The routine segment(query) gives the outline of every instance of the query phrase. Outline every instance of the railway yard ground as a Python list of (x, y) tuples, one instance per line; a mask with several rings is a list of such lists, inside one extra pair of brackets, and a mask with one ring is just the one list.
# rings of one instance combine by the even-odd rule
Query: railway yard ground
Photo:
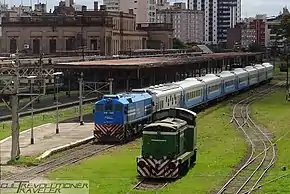
[[(198, 160), (197, 165), (189, 172), (187, 176), (174, 183), (170, 184), (159, 193), (205, 193), (221, 184), (231, 171), (233, 167), (242, 159), (246, 151), (246, 144), (229, 122), (229, 108), (225, 102), (213, 107), (198, 115)], [(48, 174), (48, 178), (53, 179), (79, 179), (90, 180), (90, 193), (127, 193), (138, 181), (136, 178), (136, 158), (140, 153), (141, 140), (137, 140), (131, 143), (113, 148), (95, 157), (89, 159), (78, 164), (65, 167)], [(140, 193), (134, 190), (129, 193)]]
[[(269, 132), (273, 134), (273, 139), (276, 143), (277, 157), (276, 162), (272, 169), (268, 173), (265, 178), (265, 179), (261, 184), (268, 182), (277, 178), (282, 177), (273, 182), (264, 185), (257, 193), (289, 193), (290, 189), (290, 156), (289, 158), (290, 152), (289, 148), (290, 136), (289, 128), (290, 124), (290, 102), (285, 102), (285, 92), (280, 90), (268, 96), (261, 100), (254, 103), (252, 107), (253, 117), (260, 125), (266, 128)], [(283, 169), (285, 166), (285, 172)]]
[[(36, 178), (56, 180), (62, 179), (75, 180), (90, 180), (90, 193), (156, 193), (154, 190), (131, 190), (139, 181), (136, 177), (136, 158), (140, 153), (141, 139), (137, 140), (128, 144), (119, 146), (112, 146), (104, 145), (96, 147), (89, 143), (57, 154), (42, 161), (35, 167), (19, 168), (15, 166), (1, 166), (2, 170), (5, 169), (11, 173), (19, 172), (19, 177), (31, 177), (30, 181)], [(250, 96), (251, 92), (247, 92), (231, 99), (226, 100), (203, 111), (198, 114), (198, 152), (197, 163), (189, 172), (186, 176), (174, 182), (169, 184), (161, 190), (156, 191), (159, 193), (180, 193), (184, 194), (197, 193), (217, 193), (217, 191), (224, 183), (242, 164), (248, 154), (247, 145), (241, 132), (237, 130), (233, 123), (230, 123), (233, 105), (240, 100)], [(252, 115), (255, 121), (272, 132), (275, 140), (284, 135), (285, 137), (277, 143), (277, 160), (273, 168), (270, 169), (266, 177), (260, 184), (286, 174), (290, 170), (289, 162), (289, 150), (287, 150), (287, 141), (289, 141), (290, 133), (287, 134), (287, 129), (290, 124), (289, 117), (290, 103), (285, 101), (285, 92), (280, 89), (273, 93), (254, 103), (251, 108)], [(277, 181), (267, 184), (257, 191), (259, 193), (286, 193), (290, 190), (289, 185), (290, 176), (285, 176)], [(77, 121), (77, 119), (66, 119), (65, 123)], [(269, 87), (269, 85), (263, 86), (256, 91)], [(54, 132), (56, 126), (52, 125), (51, 130)], [(91, 129), (89, 129), (87, 136), (91, 136)], [(24, 159), (24, 165), (30, 162)], [(92, 110), (88, 106), (88, 113)], [(87, 122), (91, 119), (87, 117)], [(285, 167), (286, 171), (281, 170)], [(81, 159), (87, 159), (80, 162)]]
[[(56, 120), (56, 111), (52, 111), (48, 112), (42, 113), (34, 115), (34, 127), (49, 123), (54, 123)], [(59, 121), (62, 122), (67, 122), (65, 121), (69, 119), (76, 120), (78, 119), (71, 119), (77, 117), (79, 113), (78, 107), (70, 107), (72, 108), (68, 108), (60, 110), (59, 111)], [(11, 134), (11, 121), (0, 122), (0, 140), (1, 140), (10, 136)], [(31, 116), (26, 116), (21, 118), (20, 119), (20, 131), (22, 131), (27, 130), (31, 128)], [(87, 104), (83, 106), (84, 114), (87, 114), (92, 113), (92, 106), (91, 104)]]
[[(75, 180), (90, 180), (90, 193), (102, 194), (119, 193), (155, 193), (156, 191), (131, 190), (139, 182), (136, 178), (136, 157), (140, 155), (141, 140), (139, 139), (125, 145), (112, 146), (104, 145), (94, 145), (90, 143), (62, 152), (42, 161), (35, 162), (35, 158), (48, 149), (91, 136), (94, 125), (88, 122), (92, 120), (92, 104), (84, 104), (85, 126), (79, 126), (77, 117), (79, 109), (75, 107), (60, 110), (60, 134), (55, 134), (55, 111), (35, 114), (34, 127), (46, 124), (50, 131), (43, 132), (47, 134), (37, 137), (40, 133), (35, 129), (36, 138), (42, 139), (45, 143), (32, 145), (38, 147), (38, 151), (31, 151), (29, 131), (20, 136), (22, 158), (12, 166), (1, 165), (1, 178), (9, 171), (15, 175), (11, 180), (19, 175), (19, 179), (27, 176), (56, 180), (62, 179)], [(252, 92), (247, 92), (228, 100), (226, 100), (199, 113), (197, 122), (198, 132), (198, 148), (197, 163), (186, 176), (168, 185), (156, 193), (177, 193), (185, 194), (198, 193), (216, 193), (229, 178), (242, 166), (249, 154), (248, 146), (241, 131), (231, 122), (233, 107), (239, 101), (250, 96)], [(254, 121), (271, 134), (272, 142), (279, 140), (276, 144), (276, 161), (260, 184), (270, 181), (280, 176), (284, 177), (266, 185), (257, 190), (257, 193), (290, 193), (290, 172), (289, 146), (290, 134), (289, 130), (290, 122), (290, 102), (285, 102), (285, 90), (279, 89), (252, 103), (250, 114)], [(0, 123), (0, 141), (10, 136), (10, 121)], [(20, 130), (24, 131), (31, 127), (31, 116), (20, 117)], [(9, 142), (6, 148), (1, 145), (1, 162), (3, 159), (3, 152), (6, 156), (5, 162), (10, 155)], [(72, 126), (76, 126), (71, 132), (71, 136), (66, 137), (67, 141), (62, 140), (65, 135), (64, 130), (68, 131)], [(283, 80), (285, 75), (277, 73), (273, 83)], [(73, 133), (82, 127), (86, 127), (85, 133)], [(257, 91), (271, 86), (267, 85), (256, 89)], [(30, 164), (37, 165), (36, 167), (22, 167)], [(21, 168), (15, 167), (20, 165)]]

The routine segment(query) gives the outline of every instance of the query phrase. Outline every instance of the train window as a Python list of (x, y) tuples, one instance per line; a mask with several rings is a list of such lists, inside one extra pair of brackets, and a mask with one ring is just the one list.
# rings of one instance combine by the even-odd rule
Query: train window
[(113, 105), (111, 104), (106, 104), (105, 107), (105, 112), (113, 112)]
[(103, 105), (101, 104), (96, 104), (95, 107), (95, 112), (103, 112)]
[(124, 106), (120, 104), (116, 104), (115, 107), (115, 111), (122, 112), (123, 107)]

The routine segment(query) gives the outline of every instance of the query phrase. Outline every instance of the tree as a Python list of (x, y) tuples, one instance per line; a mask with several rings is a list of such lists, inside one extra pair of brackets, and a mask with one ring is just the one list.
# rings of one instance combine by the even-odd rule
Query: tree
[(290, 14), (287, 14), (283, 15), (281, 22), (281, 27), (283, 30), (283, 34), (286, 39), (287, 42), (290, 42)]
[(253, 43), (249, 45), (249, 47), (248, 51), (251, 52), (264, 52), (265, 51), (265, 47), (264, 49), (260, 44), (254, 43)]
[(186, 48), (186, 46), (180, 39), (176, 38), (174, 38), (173, 41), (173, 49), (182, 49)]

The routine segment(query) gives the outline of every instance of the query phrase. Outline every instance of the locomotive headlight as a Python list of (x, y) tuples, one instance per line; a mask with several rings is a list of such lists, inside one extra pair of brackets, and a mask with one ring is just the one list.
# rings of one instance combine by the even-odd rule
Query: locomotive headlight
[(138, 161), (138, 165), (140, 168), (144, 168), (146, 165), (144, 161), (140, 161), (139, 163)]
[(177, 167), (176, 166), (175, 164), (176, 163), (170, 162), (168, 166), (169, 169), (173, 169)]

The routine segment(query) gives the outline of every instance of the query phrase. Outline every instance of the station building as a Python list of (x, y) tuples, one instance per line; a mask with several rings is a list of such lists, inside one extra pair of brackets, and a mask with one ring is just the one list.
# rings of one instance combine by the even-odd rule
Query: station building
[(75, 51), (80, 50), (93, 51), (102, 55), (113, 55), (125, 50), (145, 49), (149, 48), (154, 49), (171, 49), (173, 46), (173, 28), (171, 23), (146, 23), (136, 24), (136, 16), (131, 8), (128, 14), (120, 11), (113, 12), (106, 10), (106, 6), (102, 5), (100, 10), (87, 11), (85, 6), (82, 11), (75, 11), (73, 7), (68, 7), (61, 5), (55, 7), (54, 11), (49, 13), (45, 13), (39, 16), (33, 15), (22, 17), (11, 17), (8, 12), (2, 19), (2, 33), (1, 52), (6, 52), (15, 53), (17, 49), (20, 51), (25, 50), (29, 53), (34, 54), (44, 53), (45, 54), (52, 54), (64, 51)]

